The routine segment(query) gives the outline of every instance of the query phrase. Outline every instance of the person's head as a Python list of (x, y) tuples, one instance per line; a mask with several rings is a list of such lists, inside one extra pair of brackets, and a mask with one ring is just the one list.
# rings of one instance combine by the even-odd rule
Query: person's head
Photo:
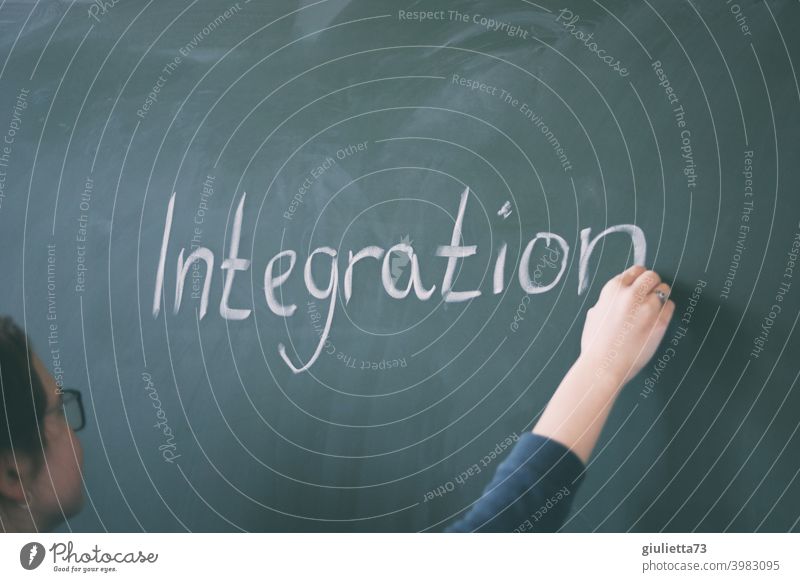
[(81, 509), (83, 502), (81, 471), (83, 454), (79, 440), (67, 421), (62, 400), (66, 396), (38, 357), (34, 354), (25, 334), (10, 318), (0, 316), (0, 531), (48, 531)]

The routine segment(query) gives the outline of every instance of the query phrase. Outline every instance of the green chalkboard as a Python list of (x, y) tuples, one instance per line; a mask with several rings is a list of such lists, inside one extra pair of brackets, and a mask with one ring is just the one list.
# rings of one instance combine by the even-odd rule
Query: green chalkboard
[(606, 279), (634, 262), (647, 263), (673, 284), (677, 313), (653, 362), (622, 393), (596, 450), (564, 531), (797, 531), (800, 512), (797, 331), (800, 290), (795, 275), (800, 233), (798, 190), (800, 7), (796, 2), (585, 2), (568, 5), (520, 0), (465, 2), (316, 1), (8, 2), (0, 4), (0, 310), (21, 322), (59, 383), (82, 389), (89, 418), (84, 433), (86, 507), (63, 531), (438, 531), (476, 500), (513, 442), (531, 427), (578, 351), (584, 317)]

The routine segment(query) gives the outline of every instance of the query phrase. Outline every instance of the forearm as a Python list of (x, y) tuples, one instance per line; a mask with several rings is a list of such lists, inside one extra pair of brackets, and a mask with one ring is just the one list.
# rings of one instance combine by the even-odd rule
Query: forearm
[[(571, 505), (571, 496), (581, 481), (583, 472), (618, 392), (620, 383), (613, 374), (594, 361), (580, 357), (570, 369), (560, 384), (530, 435), (518, 442), (508, 459), (501, 464), (481, 497), (463, 518), (449, 527), (447, 531), (556, 531), (564, 521)], [(538, 513), (544, 506), (547, 510)]]
[(560, 442), (571, 450), (586, 464), (594, 448), (611, 409), (621, 388), (621, 380), (606, 370), (596, 362), (579, 358), (573, 365), (565, 376), (540, 417), (532, 432)]
[(581, 355), (566, 374), (531, 432), (518, 442), (510, 456), (498, 468), (494, 478), (465, 517), (451, 527), (448, 531), (557, 531), (569, 511), (572, 494), (580, 483), (589, 459), (618, 394), (626, 382), (637, 374), (653, 355), (674, 312), (674, 302), (665, 299), (671, 289), (653, 272), (636, 265), (606, 283), (596, 305), (588, 311), (581, 342)]

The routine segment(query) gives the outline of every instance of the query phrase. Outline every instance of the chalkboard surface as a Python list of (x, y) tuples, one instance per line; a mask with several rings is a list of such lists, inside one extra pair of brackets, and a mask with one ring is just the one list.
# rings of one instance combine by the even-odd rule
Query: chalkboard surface
[(457, 2), (321, 1), (11, 2), (0, 5), (0, 310), (22, 323), (59, 383), (82, 389), (89, 418), (84, 433), (86, 507), (63, 531), (438, 531), (474, 502), (515, 440), (531, 426), (578, 352), (582, 321), (606, 279), (634, 262), (646, 262), (674, 284), (676, 315), (655, 358), (618, 399), (564, 531), (797, 531), (800, 518), (798, 344), (800, 204), (798, 200), (800, 8), (796, 2)]

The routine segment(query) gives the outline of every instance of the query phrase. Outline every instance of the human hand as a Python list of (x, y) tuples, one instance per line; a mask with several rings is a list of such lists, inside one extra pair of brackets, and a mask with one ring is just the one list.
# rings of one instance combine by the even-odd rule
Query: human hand
[(638, 373), (653, 356), (664, 335), (675, 310), (675, 303), (668, 299), (663, 303), (656, 293), (661, 291), (667, 298), (671, 291), (670, 286), (662, 282), (659, 275), (640, 266), (634, 266), (609, 280), (605, 285), (596, 304), (588, 311), (582, 335), (580, 359), (594, 368), (596, 374), (610, 374), (619, 389)]

